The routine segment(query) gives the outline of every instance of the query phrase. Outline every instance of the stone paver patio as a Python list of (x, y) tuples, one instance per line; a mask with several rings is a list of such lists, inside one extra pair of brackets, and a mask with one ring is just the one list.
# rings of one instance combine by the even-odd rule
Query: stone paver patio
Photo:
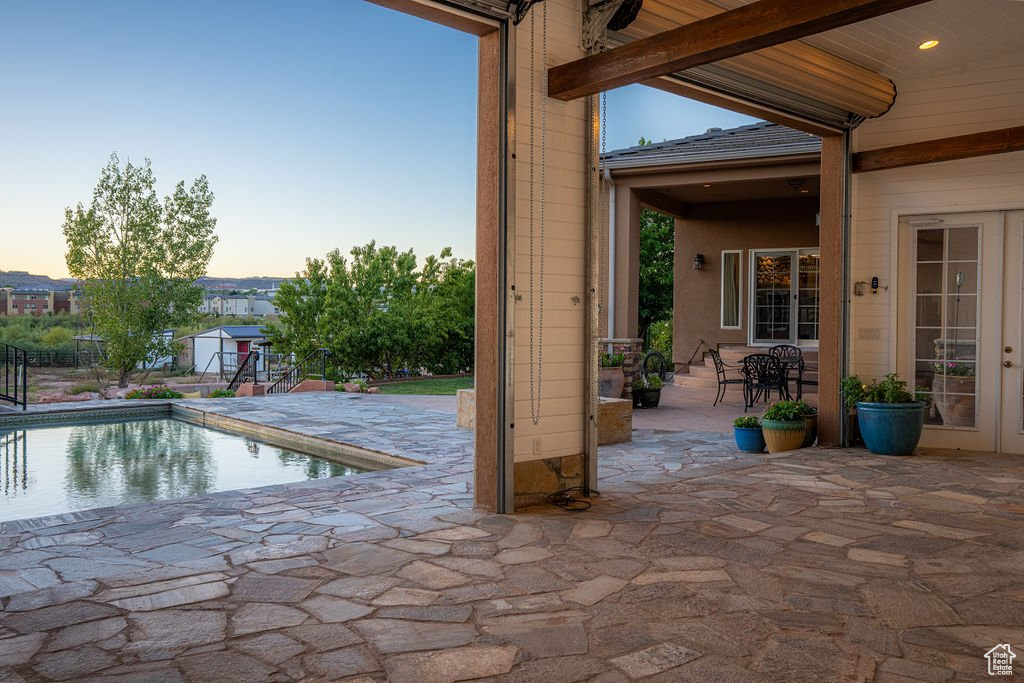
[(1024, 648), (1024, 462), (1013, 456), (931, 452), (908, 458), (875, 457), (858, 450), (804, 450), (777, 456), (738, 455), (721, 433), (637, 431), (632, 444), (601, 449), (601, 495), (586, 513), (540, 508), (514, 516), (490, 515), (471, 509), (471, 434), (454, 428), (452, 413), (404, 402), (328, 395), (226, 400), (216, 410), (424, 460), (423, 466), (0, 525), (0, 681), (41, 680), (159, 681), (366, 680), (421, 681), (470, 680), (854, 681), (973, 680), (987, 678), (983, 654), (998, 643)]

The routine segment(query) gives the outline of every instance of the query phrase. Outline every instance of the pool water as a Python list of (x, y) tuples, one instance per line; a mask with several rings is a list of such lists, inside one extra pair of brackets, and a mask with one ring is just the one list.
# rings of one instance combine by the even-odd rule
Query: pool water
[(263, 443), (245, 436), (224, 432), (168, 418), (0, 430), (0, 521), (35, 517), (121, 504), (174, 499), (216, 492), (354, 474), (364, 470)]

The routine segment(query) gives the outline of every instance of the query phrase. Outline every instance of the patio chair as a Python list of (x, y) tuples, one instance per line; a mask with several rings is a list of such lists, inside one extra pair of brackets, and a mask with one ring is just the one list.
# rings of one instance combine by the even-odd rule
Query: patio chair
[(763, 396), (767, 403), (773, 390), (777, 391), (780, 399), (784, 398), (784, 389), (785, 377), (782, 365), (777, 357), (767, 354), (752, 354), (743, 359), (743, 372), (745, 379), (744, 387), (745, 411), (754, 405)]
[(746, 380), (742, 376), (730, 378), (727, 373), (730, 371), (740, 372), (742, 367), (724, 363), (718, 351), (714, 349), (710, 349), (710, 353), (715, 366), (718, 383), (718, 391), (713, 406), (724, 399), (725, 390), (729, 384), (745, 384)]
[(791, 372), (796, 372), (797, 398), (801, 398), (802, 393), (803, 375), (806, 367), (801, 349), (795, 345), (774, 345), (769, 350), (769, 355), (777, 358), (782, 366), (783, 378), (783, 389), (786, 400), (792, 398), (789, 388), (789, 384)]

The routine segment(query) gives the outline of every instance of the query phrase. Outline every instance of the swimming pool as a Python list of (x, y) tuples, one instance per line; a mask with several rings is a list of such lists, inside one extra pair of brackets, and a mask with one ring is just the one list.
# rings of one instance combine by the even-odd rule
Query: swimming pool
[(217, 492), (354, 474), (367, 470), (268, 444), (264, 441), (168, 417), (17, 428), (0, 427), (0, 521), (36, 517), (107, 506), (174, 499)]

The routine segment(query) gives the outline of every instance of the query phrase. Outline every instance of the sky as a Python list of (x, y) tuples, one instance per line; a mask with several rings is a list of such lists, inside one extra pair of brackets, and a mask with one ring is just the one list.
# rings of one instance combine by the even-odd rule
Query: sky
[[(420, 258), (450, 245), (458, 257), (473, 258), (475, 209), (476, 38), (358, 0), (305, 0), (295, 3), (240, 0), (153, 2), (114, 0), (3, 0), (0, 7), (0, 207), (0, 268), (66, 278), (62, 224), (66, 207), (89, 202), (100, 171), (113, 152), (135, 163), (150, 158), (161, 197), (177, 182), (205, 174), (216, 197), (213, 207), (219, 241), (208, 271), (213, 276), (291, 276), (304, 268), (306, 257), (321, 257), (335, 247), (344, 251), (372, 240), (414, 250)], [(640, 136), (659, 141), (752, 122), (749, 118), (638, 85), (608, 93), (608, 150), (635, 145)]]

